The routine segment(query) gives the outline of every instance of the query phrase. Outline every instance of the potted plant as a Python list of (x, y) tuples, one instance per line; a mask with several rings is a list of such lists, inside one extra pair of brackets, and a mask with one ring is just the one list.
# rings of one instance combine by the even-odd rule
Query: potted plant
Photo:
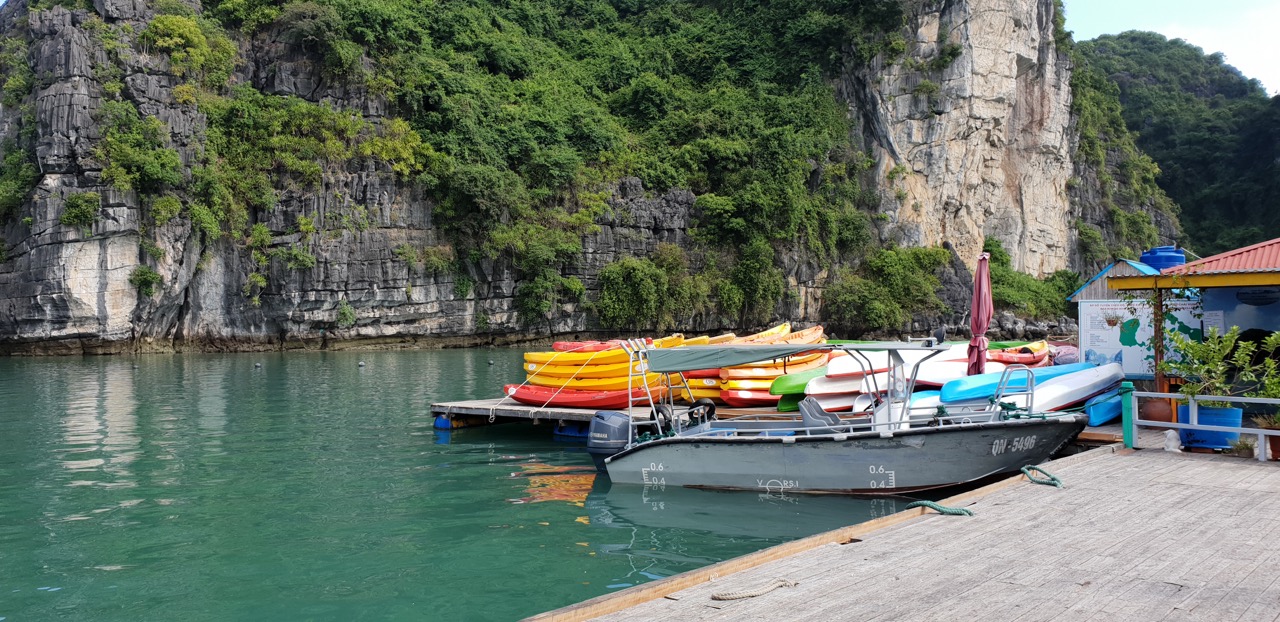
[[(1196, 341), (1176, 331), (1171, 334), (1173, 356), (1161, 363), (1163, 372), (1175, 374), (1184, 380), (1178, 391), (1189, 400), (1193, 396), (1213, 396), (1230, 397), (1244, 393), (1238, 388), (1252, 386), (1262, 365), (1253, 363), (1252, 359), (1257, 346), (1255, 342), (1239, 340), (1240, 328), (1235, 326), (1222, 335), (1215, 327), (1206, 332), (1203, 341)], [(1243, 410), (1224, 401), (1198, 401), (1197, 423), (1227, 427), (1242, 427)], [(1228, 449), (1240, 436), (1236, 433), (1214, 432), (1182, 429), (1180, 433), (1183, 445), (1190, 448)], [(1189, 405), (1185, 402), (1177, 408), (1178, 423), (1189, 423)]]
[[(1280, 365), (1274, 357), (1276, 351), (1280, 346), (1280, 332), (1274, 332), (1264, 340), (1261, 350), (1268, 356), (1259, 365), (1257, 373), (1257, 387), (1247, 395), (1253, 397), (1280, 399)], [(1269, 413), (1258, 414), (1252, 417), (1252, 421), (1257, 427), (1265, 429), (1280, 429), (1280, 409), (1274, 406), (1268, 406)], [(1270, 460), (1280, 460), (1280, 436), (1267, 436)]]
[[(1274, 413), (1253, 416), (1252, 420), (1259, 428), (1275, 430), (1280, 430), (1280, 412), (1272, 412)], [(1275, 461), (1280, 460), (1280, 436), (1268, 436), (1267, 439), (1270, 460)]]

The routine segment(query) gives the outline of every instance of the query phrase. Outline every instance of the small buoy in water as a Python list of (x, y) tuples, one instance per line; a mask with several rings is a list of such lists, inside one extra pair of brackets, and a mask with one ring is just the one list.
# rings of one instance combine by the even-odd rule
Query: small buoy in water
[(491, 359), (488, 360), (488, 365), (493, 365), (496, 363)]
[(261, 368), (262, 366), (263, 365), (259, 362), (260, 363), (255, 363), (255, 368)]
[(363, 361), (359, 361), (358, 365), (359, 367), (363, 367), (365, 366), (365, 362)]

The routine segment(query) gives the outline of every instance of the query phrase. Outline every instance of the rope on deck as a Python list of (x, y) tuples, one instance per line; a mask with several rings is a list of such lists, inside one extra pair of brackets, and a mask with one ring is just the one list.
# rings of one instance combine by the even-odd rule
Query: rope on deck
[(956, 515), (973, 516), (974, 514), (971, 510), (963, 508), (957, 508), (942, 505), (932, 501), (920, 500), (906, 505), (904, 509), (910, 509), (916, 507), (923, 507), (932, 509), (943, 515)]
[(780, 587), (793, 587), (799, 583), (785, 579), (777, 579), (771, 584), (764, 587), (751, 590), (747, 590), (712, 594), (711, 599), (722, 601), (756, 597), (770, 592)]
[[(1031, 482), (1044, 485), (1052, 485), (1058, 488), (1063, 488), (1063, 484), (1059, 478), (1049, 473), (1036, 465), (1027, 465), (1020, 470)], [(1046, 476), (1048, 479), (1041, 479), (1033, 475), (1031, 471), (1036, 471)]]

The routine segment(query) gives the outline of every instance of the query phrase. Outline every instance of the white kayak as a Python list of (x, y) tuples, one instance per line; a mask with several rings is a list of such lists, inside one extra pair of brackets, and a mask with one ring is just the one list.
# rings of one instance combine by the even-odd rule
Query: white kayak
[[(1032, 407), (1036, 412), (1059, 410), (1081, 403), (1096, 395), (1108, 391), (1124, 379), (1123, 369), (1119, 363), (1113, 363), (1055, 377), (1035, 384), (1031, 397)], [(928, 409), (943, 405), (950, 413), (984, 410), (991, 406), (989, 399), (981, 399), (944, 402), (940, 395), (911, 400), (911, 409)], [(1020, 408), (1027, 408), (1029, 397), (1025, 392), (1001, 397), (1001, 403), (1010, 403)]]

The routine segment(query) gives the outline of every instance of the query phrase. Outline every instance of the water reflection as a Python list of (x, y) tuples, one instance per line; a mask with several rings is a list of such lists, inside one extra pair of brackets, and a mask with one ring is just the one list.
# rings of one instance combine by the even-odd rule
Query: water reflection
[(894, 514), (913, 500), (902, 497), (860, 497), (829, 495), (791, 495), (780, 493), (700, 490), (688, 488), (619, 485), (611, 487), (602, 485), (587, 497), (586, 504), (593, 525), (614, 528), (679, 529), (691, 534), (700, 532), (721, 537), (767, 538), (782, 541), (803, 537)]
[(559, 501), (575, 504), (580, 506), (584, 504), (592, 488), (597, 475), (596, 469), (591, 466), (558, 466), (532, 462), (518, 465), (521, 470), (512, 474), (512, 478), (526, 478), (528, 483), (526, 489), (528, 496), (510, 500), (514, 503), (533, 503), (551, 501)]
[(62, 389), (66, 394), (65, 415), (61, 424), (63, 442), (58, 452), (59, 464), (67, 471), (77, 475), (68, 482), (69, 486), (93, 486), (128, 487), (136, 485), (130, 466), (137, 458), (139, 445), (136, 414), (137, 402), (134, 396), (132, 367), (117, 361), (87, 369), (83, 367), (66, 371), (62, 376)]
[(673, 487), (610, 486), (603, 482), (587, 496), (585, 507), (590, 525), (601, 529), (593, 544), (602, 555), (625, 559), (628, 571), (612, 578), (611, 589), (622, 588), (723, 561), (750, 551), (870, 520), (899, 511), (911, 499), (888, 497), (868, 498), (727, 491), (713, 491)]

